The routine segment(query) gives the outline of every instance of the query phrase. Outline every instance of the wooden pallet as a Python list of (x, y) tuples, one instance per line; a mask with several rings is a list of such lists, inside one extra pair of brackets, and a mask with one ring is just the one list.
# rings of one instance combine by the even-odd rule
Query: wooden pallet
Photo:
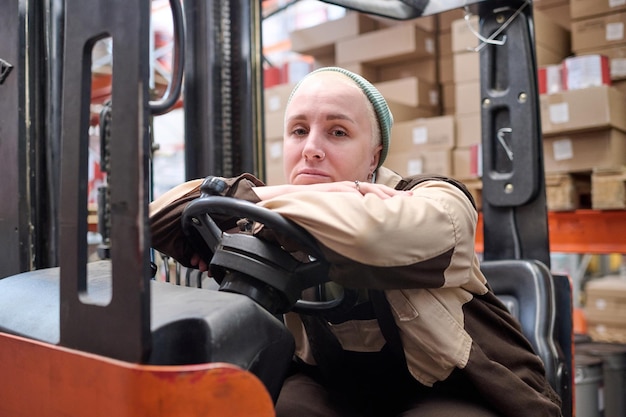
[(611, 169), (595, 169), (591, 176), (592, 193), (591, 194), (592, 208), (600, 210), (613, 209), (626, 209), (626, 168), (624, 166)]
[(572, 173), (546, 174), (546, 197), (548, 210), (553, 211), (569, 211), (579, 209), (591, 208), (591, 172), (586, 173)]

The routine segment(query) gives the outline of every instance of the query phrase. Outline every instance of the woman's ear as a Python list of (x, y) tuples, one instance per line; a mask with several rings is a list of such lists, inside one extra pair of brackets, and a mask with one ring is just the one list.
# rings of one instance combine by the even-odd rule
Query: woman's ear
[(383, 148), (382, 144), (377, 146), (373, 149), (372, 159), (370, 163), (370, 172), (374, 172), (378, 167), (381, 155), (382, 148)]

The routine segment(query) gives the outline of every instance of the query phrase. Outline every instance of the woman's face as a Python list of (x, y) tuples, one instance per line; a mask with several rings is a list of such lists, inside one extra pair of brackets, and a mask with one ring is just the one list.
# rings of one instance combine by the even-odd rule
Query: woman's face
[(364, 94), (352, 80), (341, 73), (329, 72), (321, 72), (308, 77), (297, 89), (286, 109), (283, 151), (285, 176), (290, 184), (307, 184), (342, 181), (366, 181), (376, 168), (382, 146), (374, 145), (380, 141), (372, 139), (372, 115), (368, 109), (369, 102)]

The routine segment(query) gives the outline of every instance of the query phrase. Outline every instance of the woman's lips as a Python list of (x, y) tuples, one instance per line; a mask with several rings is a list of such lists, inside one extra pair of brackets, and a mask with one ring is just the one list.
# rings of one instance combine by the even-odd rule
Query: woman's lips
[(302, 180), (302, 179), (309, 180), (316, 180), (318, 181), (326, 179), (330, 178), (328, 174), (322, 171), (316, 170), (303, 170), (298, 172), (297, 177)]

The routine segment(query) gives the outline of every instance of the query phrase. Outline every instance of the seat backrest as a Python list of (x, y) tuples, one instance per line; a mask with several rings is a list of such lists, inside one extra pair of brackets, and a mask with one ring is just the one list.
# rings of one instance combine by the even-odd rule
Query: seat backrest
[[(569, 329), (571, 336), (571, 327), (567, 325), (567, 311), (571, 320), (571, 305), (560, 306), (568, 297), (562, 294), (556, 295), (554, 279), (549, 269), (541, 262), (533, 260), (496, 260), (482, 262), (481, 268), (495, 294), (509, 309), (520, 322), (523, 333), (527, 337), (544, 364), (548, 380), (561, 397), (564, 405), (563, 416), (571, 415), (567, 410), (571, 401), (571, 360), (567, 359), (567, 352), (571, 352), (571, 338), (562, 337)], [(563, 291), (563, 286), (559, 284), (559, 290)]]

